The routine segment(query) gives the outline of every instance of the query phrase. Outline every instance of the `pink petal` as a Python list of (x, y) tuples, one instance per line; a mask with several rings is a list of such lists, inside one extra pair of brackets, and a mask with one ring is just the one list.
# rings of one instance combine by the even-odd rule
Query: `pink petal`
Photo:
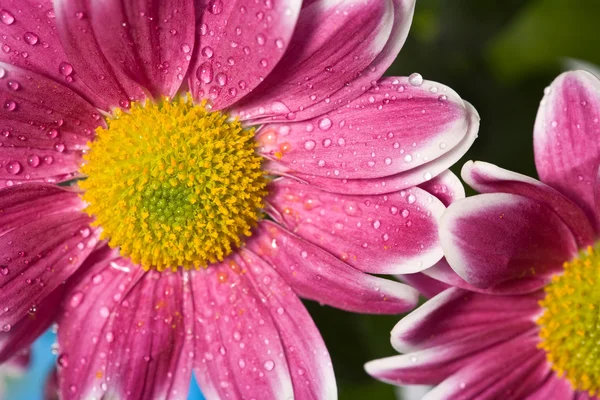
[(566, 379), (558, 377), (552, 370), (548, 375), (543, 384), (535, 391), (528, 396), (525, 400), (546, 400), (551, 398), (559, 400), (569, 400), (576, 399), (577, 397), (569, 382)]
[[(339, 107), (363, 93), (381, 76), (389, 64), (391, 51), (394, 59), (407, 34), (413, 11), (414, 1), (369, 1), (319, 0), (304, 6), (300, 14), (294, 35), (282, 60), (262, 84), (234, 110), (244, 119), (261, 120), (301, 120), (312, 118)], [(364, 72), (369, 76), (358, 80)], [(386, 46), (389, 41), (394, 41), (394, 45)], [(392, 32), (397, 36), (390, 40)], [(382, 59), (377, 57), (384, 52)], [(399, 27), (393, 29), (395, 22)]]
[(554, 189), (535, 179), (483, 162), (475, 162), (469, 161), (463, 166), (462, 177), (470, 186), (481, 193), (500, 192), (516, 194), (530, 198), (546, 205), (556, 212), (561, 219), (572, 231), (580, 248), (593, 243), (595, 236), (594, 230), (582, 209), (570, 200)]
[(0, 190), (0, 210), (4, 210), (0, 214), (0, 237), (13, 229), (34, 221), (41, 217), (56, 213), (80, 210), (85, 206), (74, 191), (49, 184), (35, 183), (24, 184)]
[[(192, 272), (192, 284), (198, 322), (196, 326), (197, 352), (202, 355), (196, 359), (195, 370), (203, 394), (209, 398), (309, 398), (322, 399), (337, 398), (335, 380), (327, 350), (311, 318), (291, 289), (272, 268), (251, 253), (244, 252), (244, 257), (236, 256), (224, 264), (212, 266), (206, 270)], [(206, 307), (207, 302), (211, 304), (211, 309)]]
[(469, 125), (468, 113), (464, 102), (454, 91), (437, 83), (427, 81), (418, 86), (409, 85), (409, 78), (384, 78), (376, 86), (345, 106), (313, 119), (301, 122), (268, 124), (262, 129), (258, 138), (261, 153), (297, 173), (344, 179), (371, 179), (393, 175), (408, 171), (440, 157), (456, 146), (466, 136)]
[(118, 75), (125, 75), (133, 81), (144, 87), (156, 98), (162, 95), (171, 97), (176, 94), (186, 74), (194, 45), (196, 20), (193, 0), (153, 0), (149, 1), (141, 0), (129, 1), (117, 0), (89, 1), (89, 18), (98, 44), (102, 52)]
[(47, 296), (35, 307), (35, 311), (31, 311), (20, 320), (7, 332), (0, 330), (0, 365), (23, 350), (27, 350), (40, 335), (48, 329), (53, 321), (58, 310), (60, 301), (62, 297), (63, 291), (60, 287)]
[(451, 286), (441, 281), (431, 278), (423, 273), (420, 272), (411, 274), (397, 275), (397, 278), (401, 281), (411, 286), (419, 291), (421, 295), (425, 296), (427, 298), (431, 298), (445, 290), (451, 287)]
[(2, 0), (2, 9), (8, 12), (12, 16), (13, 22), (2, 26), (3, 37), (0, 61), (20, 67), (52, 79), (63, 84), (76, 92), (96, 106), (104, 109), (108, 109), (107, 99), (103, 97), (96, 86), (101, 82), (85, 82), (72, 72), (70, 63), (60, 41), (55, 20), (55, 15), (52, 1), (44, 0)]
[(544, 297), (542, 290), (529, 295), (513, 296), (496, 296), (474, 293), (456, 288), (451, 288), (437, 295), (399, 321), (392, 331), (391, 336), (391, 343), (397, 351), (405, 353), (421, 350), (463, 340), (467, 337), (480, 336), (493, 336), (495, 330), (509, 330), (522, 333), (535, 328), (534, 317), (542, 312), (538, 303)]
[(30, 222), (25, 221), (14, 229), (0, 236), (0, 253), (2, 257), (0, 269), (0, 325), (7, 330), (43, 301), (45, 297), (53, 291), (75, 272), (93, 249), (97, 241), (97, 234), (89, 226), (91, 218), (77, 211), (48, 214), (41, 213), (40, 217)]
[(527, 280), (509, 281), (492, 286), (488, 288), (480, 288), (472, 285), (467, 282), (456, 273), (448, 263), (446, 259), (442, 258), (438, 263), (422, 272), (422, 273), (435, 280), (443, 283), (447, 285), (479, 293), (501, 295), (513, 295), (530, 293), (539, 289), (539, 282), (535, 280)]
[(96, 263), (88, 265), (87, 273), (80, 277), (64, 304), (64, 312), (59, 321), (58, 341), (60, 354), (58, 359), (61, 396), (66, 399), (77, 398), (87, 398), (93, 395), (114, 398), (145, 398), (186, 399), (191, 375), (192, 355), (185, 349), (187, 342), (185, 332), (191, 328), (191, 309), (186, 309), (184, 304), (187, 291), (181, 273), (144, 272), (141, 268), (120, 257), (113, 251), (105, 247), (99, 251), (104, 252), (104, 257), (98, 257)]
[(300, 296), (342, 309), (357, 312), (390, 314), (403, 312), (415, 306), (418, 299), (418, 293), (413, 289), (400, 283), (368, 275), (343, 262), (318, 246), (311, 244), (274, 223), (263, 221), (247, 244), (247, 248), (272, 266)]
[(141, 88), (133, 82), (119, 69), (113, 69), (109, 61), (103, 53), (99, 43), (102, 39), (95, 34), (93, 21), (95, 17), (91, 9), (91, 3), (97, 3), (84, 0), (58, 0), (53, 3), (56, 16), (56, 25), (64, 51), (68, 57), (63, 60), (54, 60), (62, 75), (70, 76), (73, 80), (80, 80), (95, 93), (99, 100), (94, 99), (93, 104), (97, 107), (107, 111), (115, 107), (128, 108), (131, 100), (143, 100), (145, 96)]
[(517, 341), (523, 345), (523, 349), (527, 350), (529, 345), (527, 341), (532, 335), (515, 329), (498, 329), (490, 332), (482, 332), (478, 336), (472, 335), (450, 343), (402, 355), (370, 361), (365, 366), (367, 373), (382, 381), (398, 385), (410, 385), (414, 384), (427, 385), (436, 385), (462, 369), (474, 364), (478, 364), (479, 360), (487, 358), (490, 353), (495, 354), (498, 359), (498, 349), (504, 348), (509, 341)]
[(195, 57), (189, 73), (189, 85), (196, 99), (207, 98), (212, 101), (213, 108), (220, 109), (230, 106), (256, 88), (269, 74), (283, 56), (292, 36), (301, 5), (301, 0), (290, 0), (259, 2), (237, 0), (210, 2), (203, 11), (197, 25)]
[(456, 273), (472, 285), (481, 288), (487, 288), (503, 283), (507, 285), (526, 280), (532, 289), (542, 287), (550, 278), (551, 274), (561, 269), (563, 263), (577, 254), (577, 245), (570, 230), (550, 208), (539, 202), (525, 197), (509, 194), (495, 193), (475, 196), (453, 203), (447, 210), (440, 223), (440, 237), (446, 258)]
[(283, 218), (283, 223), (288, 229), (304, 239), (326, 250), (359, 270), (380, 274), (417, 272), (431, 266), (443, 256), (438, 236), (438, 221), (446, 208), (435, 197), (418, 188), (412, 188), (405, 191), (376, 196), (360, 196), (338, 195), (322, 191), (310, 185), (305, 185), (294, 180), (284, 178), (273, 182), (268, 200)]
[(474, 362), (470, 363), (430, 391), (427, 396), (427, 400), (439, 400), (452, 398), (475, 399), (484, 399), (523, 398), (532, 393), (541, 385), (550, 368), (546, 361), (544, 351), (535, 349), (537, 338), (534, 334), (528, 337), (516, 338), (502, 346), (498, 346)]
[(337, 193), (358, 194), (385, 194), (419, 185), (440, 174), (459, 160), (471, 146), (477, 136), (479, 125), (479, 116), (474, 108), (466, 102), (469, 124), (466, 134), (460, 143), (443, 155), (417, 167), (394, 175), (370, 179), (339, 179), (333, 173), (328, 177), (318, 176), (313, 173), (309, 174), (298, 173), (274, 161), (266, 163), (264, 168), (277, 175), (287, 175), (316, 186), (324, 190)]
[(40, 75), (8, 64), (0, 63), (0, 69), (6, 77), (0, 81), (0, 100), (2, 104), (0, 111), (0, 117), (4, 123), (0, 132), (0, 181), (10, 181), (14, 184), (23, 181), (53, 181), (69, 179), (76, 172), (81, 162), (81, 150), (87, 148), (87, 142), (93, 139), (95, 128), (104, 124), (97, 111), (92, 105), (68, 88)]
[(432, 179), (421, 184), (419, 187), (436, 196), (446, 207), (455, 201), (465, 198), (465, 190), (459, 178), (450, 170), (446, 170)]
[(595, 224), (596, 230), (600, 229), (600, 220), (595, 208), (593, 189), (600, 160), (600, 122), (600, 80), (590, 73), (583, 71), (573, 71), (562, 74), (554, 80), (541, 103), (536, 120), (534, 134), (534, 145), (536, 166), (541, 180), (561, 192), (581, 206)]

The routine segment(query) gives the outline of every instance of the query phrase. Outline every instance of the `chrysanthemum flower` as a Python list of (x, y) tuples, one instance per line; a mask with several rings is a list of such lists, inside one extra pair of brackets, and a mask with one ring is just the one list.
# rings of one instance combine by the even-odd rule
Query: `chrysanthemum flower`
[(438, 385), (424, 397), (430, 399), (595, 399), (600, 391), (599, 307), (600, 249), (598, 240), (600, 229), (599, 177), (600, 153), (600, 81), (588, 72), (578, 71), (562, 74), (547, 88), (536, 119), (534, 134), (535, 159), (540, 181), (481, 162), (469, 162), (463, 167), (462, 176), (469, 185), (483, 194), (454, 202), (442, 217), (440, 236), (447, 259), (428, 271), (410, 278), (411, 282), (433, 298), (399, 322), (392, 332), (392, 344), (402, 355), (372, 362), (366, 365), (368, 372), (380, 379), (398, 384), (421, 384)]
[[(407, 78), (380, 78), (399, 52), (409, 29), (414, 0), (335, 0), (161, 1), (6, 0), (0, 6), (0, 132), (0, 236), (0, 323), (8, 350), (28, 344), (54, 320), (58, 321), (58, 374), (62, 398), (185, 398), (192, 371), (209, 399), (242, 398), (335, 398), (336, 388), (329, 356), (320, 336), (298, 296), (346, 310), (373, 313), (398, 313), (415, 306), (418, 295), (411, 287), (365, 273), (414, 273), (435, 263), (443, 256), (437, 233), (438, 218), (446, 207), (427, 191), (439, 190), (454, 176), (443, 172), (464, 153), (477, 135), (478, 114), (448, 87), (423, 80), (417, 73)], [(70, 188), (56, 184), (76, 180)]]

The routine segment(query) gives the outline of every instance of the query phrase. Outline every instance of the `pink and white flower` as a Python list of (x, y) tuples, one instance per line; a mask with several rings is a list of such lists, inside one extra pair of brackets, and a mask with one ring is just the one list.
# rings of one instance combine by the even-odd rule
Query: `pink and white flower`
[[(415, 273), (436, 263), (443, 255), (436, 229), (445, 205), (432, 194), (455, 176), (444, 171), (461, 157), (475, 139), (479, 123), (477, 113), (450, 88), (415, 76), (381, 78), (407, 37), (414, 8), (413, 0), (267, 0), (263, 1), (7, 0), (0, 1), (0, 226), (0, 328), (5, 331), (0, 342), (0, 355), (28, 345), (53, 322), (58, 321), (58, 380), (62, 398), (112, 397), (125, 398), (185, 398), (193, 370), (206, 398), (336, 398), (336, 386), (329, 355), (316, 327), (297, 296), (349, 311), (372, 313), (399, 313), (415, 307), (419, 293), (406, 285), (367, 274)], [(86, 177), (81, 174), (114, 122), (145, 113), (153, 105), (161, 123), (172, 124), (176, 117), (160, 115), (189, 92), (195, 103), (188, 106), (211, 117), (210, 129), (256, 129), (257, 151), (262, 157), (267, 194), (250, 238), (223, 256), (182, 235), (171, 245), (187, 263), (195, 260), (180, 249), (195, 246), (218, 260), (205, 265), (160, 272), (151, 265), (140, 266), (99, 236), (108, 228), (96, 225), (100, 217), (83, 211), (95, 206), (78, 186), (62, 187), (56, 184)], [(139, 119), (108, 149), (133, 153), (106, 163), (115, 187), (161, 190), (168, 197), (189, 189), (179, 181), (197, 179), (204, 170), (188, 175), (174, 171), (207, 162), (205, 158), (159, 159), (145, 178), (137, 182), (118, 179), (121, 173), (157, 155), (129, 144), (142, 137), (170, 144), (179, 131), (166, 132)], [(127, 237), (129, 216), (139, 211), (117, 201), (103, 204), (104, 220), (113, 223), (121, 213), (129, 212), (115, 231)], [(181, 225), (167, 225), (177, 218), (162, 204), (158, 215), (175, 236)], [(152, 178), (173, 173), (169, 186), (151, 188)], [(232, 215), (226, 205), (201, 203), (221, 216)], [(194, 202), (212, 193), (208, 189), (177, 200)], [(130, 245), (143, 253), (146, 247), (133, 238)], [(206, 121), (185, 120), (185, 130)], [(172, 256), (146, 249), (153, 257)], [(220, 158), (214, 165), (234, 167)], [(211, 143), (218, 149), (228, 141)], [(144, 225), (145, 215), (134, 223)], [(204, 236), (216, 242), (220, 236)]]
[(600, 217), (598, 172), (600, 164), (600, 81), (587, 71), (562, 73), (546, 90), (538, 112), (534, 132), (535, 159), (540, 181), (483, 162), (468, 162), (462, 169), (463, 180), (482, 194), (454, 202), (442, 217), (440, 235), (446, 258), (432, 268), (408, 278), (411, 283), (432, 298), (397, 324), (392, 333), (392, 346), (404, 355), (369, 362), (366, 366), (368, 372), (379, 379), (399, 385), (414, 384), (436, 385), (424, 398), (429, 399), (581, 399), (596, 398), (599, 386), (597, 347), (597, 308), (600, 304), (598, 289)]

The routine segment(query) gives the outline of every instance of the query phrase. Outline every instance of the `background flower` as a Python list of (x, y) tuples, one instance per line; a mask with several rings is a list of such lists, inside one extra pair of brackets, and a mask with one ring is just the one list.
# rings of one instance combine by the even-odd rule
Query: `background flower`
[(482, 194), (456, 201), (447, 210), (442, 218), (440, 235), (447, 259), (423, 273), (420, 283), (425, 293), (435, 296), (396, 325), (392, 333), (392, 345), (405, 355), (373, 361), (366, 365), (367, 371), (383, 380), (400, 384), (437, 384), (425, 398), (543, 398), (569, 399), (594, 397), (598, 390), (597, 361), (595, 355), (597, 321), (598, 225), (597, 183), (600, 153), (597, 143), (600, 112), (600, 80), (588, 71), (562, 73), (546, 90), (537, 115), (534, 132), (535, 159), (542, 182), (486, 163), (467, 163), (463, 168), (462, 178)]

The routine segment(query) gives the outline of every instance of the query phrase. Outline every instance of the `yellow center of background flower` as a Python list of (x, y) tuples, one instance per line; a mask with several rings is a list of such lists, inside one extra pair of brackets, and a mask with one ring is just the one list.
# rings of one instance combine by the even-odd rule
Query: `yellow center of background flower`
[(266, 191), (266, 180), (261, 170), (261, 157), (255, 153), (254, 129), (244, 130), (238, 121), (228, 121), (227, 116), (217, 112), (209, 112), (203, 105), (195, 105), (190, 98), (179, 98), (172, 101), (148, 102), (144, 104), (134, 103), (128, 113), (117, 109), (107, 121), (108, 129), (98, 128), (96, 140), (89, 144), (91, 150), (84, 157), (85, 163), (80, 171), (88, 177), (79, 184), (85, 191), (81, 198), (89, 204), (84, 211), (95, 217), (95, 224), (102, 227), (102, 238), (107, 238), (111, 247), (120, 247), (120, 253), (147, 269), (198, 268), (222, 260), (241, 244), (241, 237), (251, 235), (251, 228), (256, 224)]
[(593, 395), (600, 391), (600, 254), (597, 248), (590, 247), (575, 259), (564, 264), (564, 273), (553, 277), (552, 282), (545, 287), (546, 297), (539, 303), (544, 309), (544, 314), (536, 321), (541, 328), (540, 333), (541, 342), (538, 346), (546, 351), (548, 360), (557, 374), (569, 380), (575, 389), (586, 391)]

